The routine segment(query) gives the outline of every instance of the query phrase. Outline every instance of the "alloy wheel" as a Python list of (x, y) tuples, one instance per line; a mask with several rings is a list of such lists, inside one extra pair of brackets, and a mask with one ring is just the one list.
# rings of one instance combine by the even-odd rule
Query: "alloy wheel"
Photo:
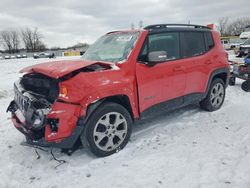
[(123, 142), (127, 134), (128, 129), (127, 122), (125, 118), (121, 113), (115, 112), (111, 112), (102, 116), (98, 121), (95, 126), (93, 134), (95, 145), (100, 149), (104, 151), (110, 151), (115, 149), (119, 147)]
[(223, 85), (221, 83), (217, 83), (212, 87), (211, 91), (210, 98), (211, 103), (214, 108), (217, 108), (222, 104), (224, 97), (225, 92), (224, 89)]

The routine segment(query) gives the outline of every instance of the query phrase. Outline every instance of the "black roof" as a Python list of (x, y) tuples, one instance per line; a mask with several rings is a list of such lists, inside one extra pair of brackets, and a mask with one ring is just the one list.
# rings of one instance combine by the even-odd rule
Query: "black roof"
[(171, 31), (190, 30), (194, 30), (199, 31), (210, 30), (212, 29), (206, 26), (199, 25), (187, 24), (156, 24), (154, 25), (150, 25), (145, 27), (144, 29), (148, 30), (152, 32), (163, 31), (169, 30)]

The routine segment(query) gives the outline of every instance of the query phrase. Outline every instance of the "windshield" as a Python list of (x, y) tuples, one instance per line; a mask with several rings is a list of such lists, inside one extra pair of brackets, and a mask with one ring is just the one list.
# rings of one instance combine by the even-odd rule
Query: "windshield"
[(248, 39), (242, 44), (245, 45), (250, 45), (250, 39)]
[(129, 33), (113, 33), (105, 35), (99, 39), (92, 45), (89, 48), (82, 57), (84, 60), (101, 61), (117, 62), (125, 60), (128, 56), (130, 52), (133, 48), (136, 41), (138, 37), (139, 32), (131, 32)]

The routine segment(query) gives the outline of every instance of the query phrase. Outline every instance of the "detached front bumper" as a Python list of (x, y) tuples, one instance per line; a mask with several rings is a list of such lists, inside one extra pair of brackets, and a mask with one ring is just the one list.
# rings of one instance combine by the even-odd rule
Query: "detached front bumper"
[(45, 117), (39, 119), (44, 119), (44, 123), (40, 129), (36, 129), (30, 124), (30, 120), (27, 121), (27, 114), (23, 113), (17, 104), (15, 100), (10, 103), (10, 104), (7, 110), (11, 112), (11, 119), (15, 127), (26, 136), (28, 144), (43, 146), (50, 146), (68, 149), (73, 147), (78, 138), (82, 131), (83, 127), (83, 118), (78, 118), (80, 117), (81, 109), (80, 105), (69, 104), (62, 102), (56, 102), (50, 106), (51, 108), (48, 114), (40, 114)]

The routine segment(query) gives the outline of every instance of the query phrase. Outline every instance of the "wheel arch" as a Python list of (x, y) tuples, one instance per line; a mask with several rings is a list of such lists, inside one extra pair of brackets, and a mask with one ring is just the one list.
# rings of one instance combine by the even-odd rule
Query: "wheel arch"
[(227, 76), (228, 76), (226, 72), (222, 72), (220, 73), (219, 73), (215, 75), (214, 76), (212, 80), (212, 81), (216, 79), (217, 78), (218, 78), (222, 79), (226, 86), (227, 82)]
[(134, 120), (134, 116), (131, 104), (128, 96), (126, 95), (113, 95), (115, 96), (110, 96), (100, 99), (94, 103), (90, 104), (87, 108), (86, 113), (85, 122), (89, 119), (90, 115), (102, 104), (105, 102), (113, 102), (119, 104), (125, 108), (129, 113), (132, 119), (133, 120)]
[(229, 72), (229, 68), (219, 68), (221, 69), (217, 69), (213, 71), (210, 75), (206, 90), (205, 95), (206, 93), (205, 97), (206, 96), (209, 90), (211, 84), (213, 80), (216, 80), (214, 79), (218, 78), (222, 79), (226, 86), (226, 87), (228, 86)]

